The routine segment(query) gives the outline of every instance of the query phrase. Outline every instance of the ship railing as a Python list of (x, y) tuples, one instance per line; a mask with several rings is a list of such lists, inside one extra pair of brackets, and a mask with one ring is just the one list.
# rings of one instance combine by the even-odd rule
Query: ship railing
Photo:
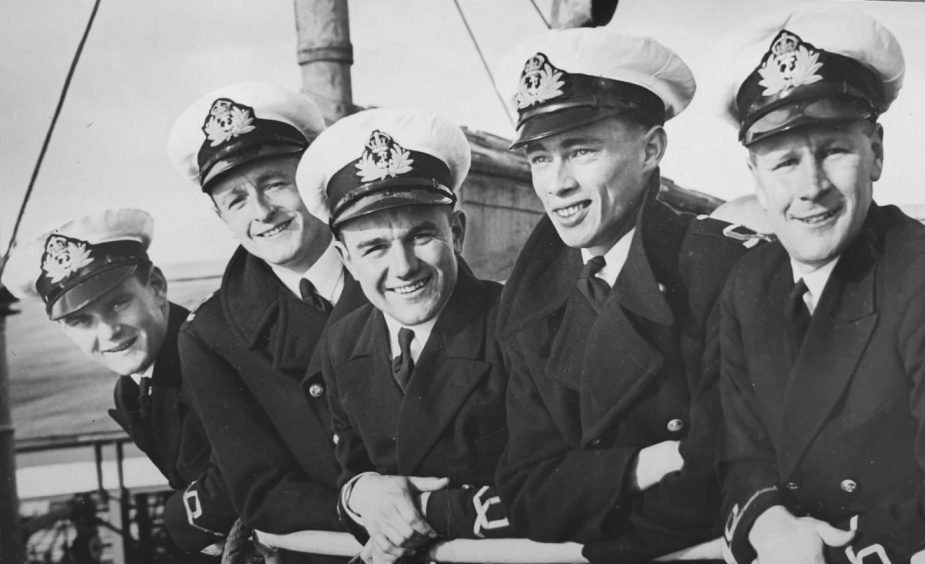
[[(589, 561), (581, 555), (582, 545), (577, 543), (543, 543), (522, 539), (486, 539), (480, 540), (460, 539), (435, 543), (424, 559), (429, 562), (454, 563), (531, 564), (585, 564)], [(268, 547), (296, 552), (345, 557), (352, 557), (360, 553), (362, 546), (348, 533), (320, 531), (303, 531), (282, 535), (276, 535), (257, 531), (257, 540)], [(654, 559), (657, 561), (722, 560), (722, 539), (715, 540)]]

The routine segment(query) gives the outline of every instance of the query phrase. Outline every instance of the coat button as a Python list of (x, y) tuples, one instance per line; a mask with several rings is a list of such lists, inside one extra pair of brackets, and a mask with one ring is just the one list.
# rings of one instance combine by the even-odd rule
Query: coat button
[(795, 491), (799, 489), (799, 485), (795, 482), (791, 482), (786, 483), (786, 488), (791, 491)]
[(845, 479), (840, 483), (840, 487), (844, 492), (849, 493), (854, 492), (857, 488), (857, 483), (853, 480), (849, 479)]
[(593, 447), (597, 447), (600, 446), (601, 442), (601, 440), (602, 439), (599, 438), (595, 439), (589, 443), (589, 446)]
[(680, 419), (673, 419), (668, 422), (667, 426), (667, 430), (673, 433), (680, 432), (684, 427), (684, 421)]
[(313, 398), (317, 398), (321, 397), (324, 393), (324, 386), (319, 383), (313, 383), (309, 388), (309, 393)]

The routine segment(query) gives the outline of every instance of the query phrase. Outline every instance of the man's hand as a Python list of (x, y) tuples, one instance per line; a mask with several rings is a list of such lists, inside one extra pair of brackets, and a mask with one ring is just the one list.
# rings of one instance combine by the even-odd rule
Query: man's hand
[(634, 474), (635, 481), (634, 488), (638, 491), (643, 491), (656, 484), (667, 474), (681, 469), (683, 465), (683, 459), (679, 452), (679, 441), (669, 440), (643, 448), (637, 456)]
[(845, 546), (853, 539), (855, 532), (838, 529), (823, 521), (810, 517), (795, 517), (782, 506), (775, 505), (763, 512), (755, 521), (749, 535), (749, 541), (756, 551), (759, 564), (788, 564), (796, 562), (808, 564), (825, 564), (824, 549), (826, 545), (833, 547)]
[(420, 500), (421, 494), (446, 488), (449, 482), (448, 478), (431, 478), (392, 476), (383, 476), (376, 474), (363, 475), (355, 484), (348, 500), (349, 508), (358, 514), (370, 537), (362, 554), (364, 561), (379, 564), (388, 564), (424, 545), (438, 535), (424, 519)]

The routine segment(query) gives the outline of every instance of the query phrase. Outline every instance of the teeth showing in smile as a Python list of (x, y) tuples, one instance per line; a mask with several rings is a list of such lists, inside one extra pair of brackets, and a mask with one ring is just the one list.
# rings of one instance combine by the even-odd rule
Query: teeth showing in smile
[(106, 353), (117, 353), (125, 351), (133, 345), (135, 341), (134, 337), (133, 339), (128, 340), (123, 343), (111, 348), (104, 351)]
[(393, 290), (400, 295), (404, 295), (412, 293), (424, 287), (429, 279), (423, 279), (419, 281), (409, 285), (393, 288)]
[(279, 225), (273, 228), (258, 235), (258, 236), (263, 237), (271, 237), (283, 231), (291, 222), (291, 220)]
[(573, 216), (578, 213), (589, 204), (586, 202), (581, 202), (564, 208), (555, 209), (555, 213), (562, 218), (567, 218)]
[(831, 218), (836, 214), (838, 210), (837, 209), (802, 218), (799, 218), (799, 221), (812, 225), (821, 223), (826, 221)]

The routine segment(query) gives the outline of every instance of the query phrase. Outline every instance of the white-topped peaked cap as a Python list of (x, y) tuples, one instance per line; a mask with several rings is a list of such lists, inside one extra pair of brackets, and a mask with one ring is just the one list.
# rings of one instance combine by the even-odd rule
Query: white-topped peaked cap
[(697, 84), (690, 70), (677, 54), (652, 38), (617, 34), (602, 28), (578, 28), (563, 30), (552, 30), (527, 39), (505, 55), (496, 69), (495, 78), (504, 99), (518, 114), (517, 135), (511, 148), (618, 114), (628, 114), (647, 125), (663, 124), (684, 110), (694, 96)]
[(48, 227), (32, 240), (22, 253), (15, 254), (8, 271), (15, 284), (26, 296), (43, 299), (50, 319), (54, 320), (82, 308), (122, 283), (142, 264), (150, 262), (147, 252), (153, 236), (154, 222), (150, 215), (142, 210), (125, 208), (100, 211)]
[(188, 107), (176, 121), (168, 137), (167, 152), (172, 165), (185, 177), (198, 183), (205, 193), (210, 182), (218, 176), (244, 163), (276, 155), (299, 153), (304, 150), (325, 127), (323, 115), (317, 104), (305, 95), (269, 83), (247, 82), (226, 86), (204, 96)]
[(457, 200), (455, 194), (468, 173), (471, 162), (471, 150), (466, 136), (458, 126), (439, 116), (423, 110), (384, 108), (363, 111), (341, 119), (321, 134), (303, 154), (296, 176), (296, 182), (303, 200), (311, 213), (334, 227), (348, 220), (380, 210), (407, 205), (452, 204)]
[(786, 10), (756, 20), (721, 40), (714, 51), (714, 75), (709, 82), (708, 95), (719, 115), (740, 129), (740, 141), (748, 145), (774, 134), (812, 123), (872, 118), (886, 111), (897, 96), (903, 82), (905, 65), (902, 49), (894, 35), (877, 20), (855, 7), (827, 3)]

